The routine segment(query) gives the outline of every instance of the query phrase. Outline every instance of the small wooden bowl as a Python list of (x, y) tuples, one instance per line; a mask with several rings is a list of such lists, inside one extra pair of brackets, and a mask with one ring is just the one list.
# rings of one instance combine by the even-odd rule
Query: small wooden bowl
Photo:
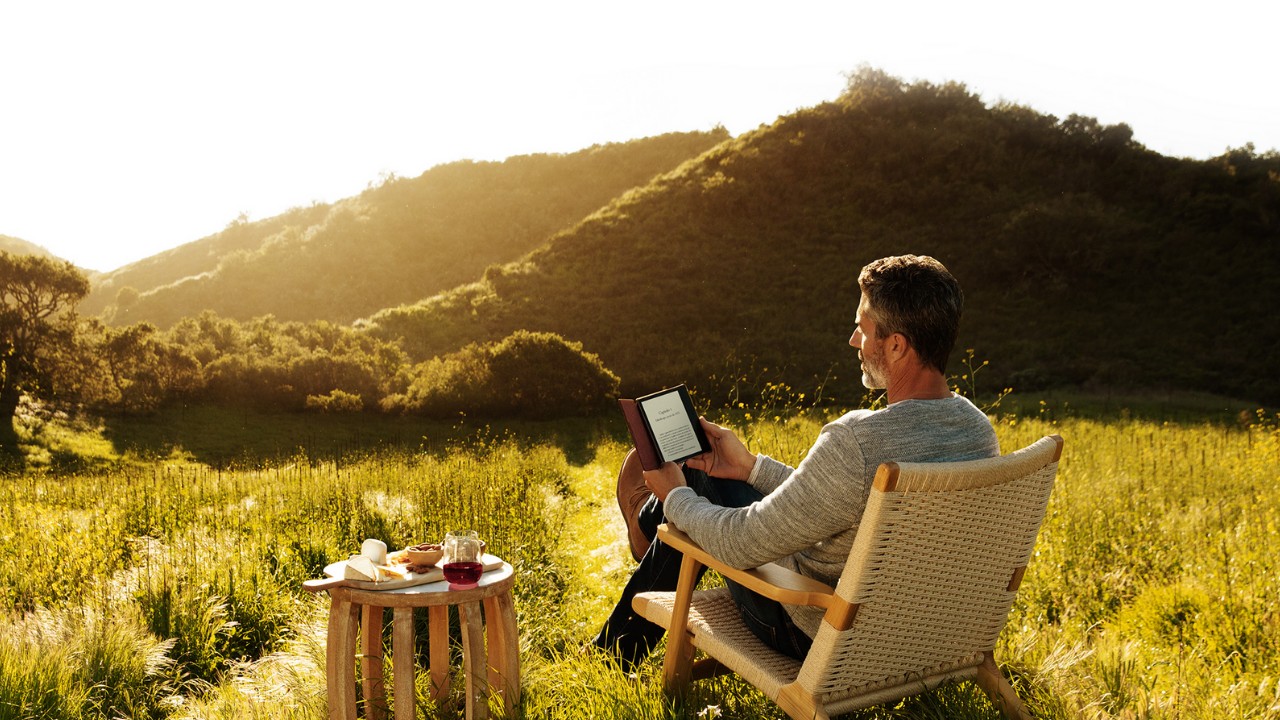
[(406, 551), (410, 564), (421, 565), (434, 565), (440, 561), (444, 554), (442, 545), (437, 544), (427, 543), (406, 547)]

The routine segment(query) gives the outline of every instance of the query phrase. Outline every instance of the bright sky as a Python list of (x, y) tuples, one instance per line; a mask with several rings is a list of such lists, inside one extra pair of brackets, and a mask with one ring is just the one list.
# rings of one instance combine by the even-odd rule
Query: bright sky
[(88, 269), (109, 270), (219, 231), (243, 212), (255, 221), (313, 201), (329, 202), (356, 194), (388, 172), (412, 178), (438, 163), (540, 152), (568, 152), (599, 143), (724, 125), (734, 135), (840, 95), (847, 74), (866, 64), (908, 81), (961, 82), (989, 103), (1007, 99), (1062, 118), (1072, 112), (1132, 126), (1137, 141), (1163, 154), (1205, 159), (1253, 141), (1259, 152), (1280, 147), (1280, 93), (1276, 92), (1275, 28), (1280, 27), (1280, 4), (1255, 0), (1150, 3), (1092, 0), (1073, 2), (836, 1), (450, 2), (427, 0), (220, 0), (216, 2), (0, 0), (0, 233), (29, 240)]

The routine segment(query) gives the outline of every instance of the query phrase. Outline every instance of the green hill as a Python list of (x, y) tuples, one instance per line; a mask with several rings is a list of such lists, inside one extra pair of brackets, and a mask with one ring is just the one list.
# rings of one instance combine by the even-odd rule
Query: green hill
[[(254, 222), (238, 219), (221, 232), (165, 251), (98, 276), (93, 283), (90, 294), (80, 303), (79, 310), (84, 315), (106, 315), (121, 324), (142, 320), (169, 324), (170, 312), (151, 314), (152, 308), (162, 307), (164, 298), (172, 298), (181, 293), (172, 293), (171, 288), (208, 283), (227, 259), (249, 257), (259, 252), (271, 240), (282, 236), (292, 228), (307, 228), (322, 222), (332, 208), (327, 204), (316, 204), (310, 207), (293, 209), (274, 217)], [(198, 315), (203, 308), (182, 307), (173, 309), (189, 315)]]
[(271, 313), (281, 320), (349, 322), (384, 308), (412, 302), (477, 278), (488, 265), (515, 260), (619, 195), (728, 138), (723, 128), (708, 133), (675, 133), (634, 141), (597, 146), (569, 154), (546, 154), (514, 157), (502, 162), (457, 162), (432, 168), (416, 178), (391, 178), (357, 196), (334, 204), (298, 209), (261, 222), (236, 222), (220, 233), (104, 275), (80, 309), (87, 314), (100, 314), (117, 326), (145, 320), (162, 327), (206, 310), (243, 321)]
[(1135, 143), (1127, 125), (1104, 126), (1087, 117), (1054, 118), (1014, 104), (987, 105), (960, 85), (907, 84), (864, 69), (839, 98), (722, 144), (644, 187), (625, 194), (520, 261), (487, 270), (482, 279), (417, 303), (378, 312), (366, 326), (403, 344), (416, 358), (430, 357), (478, 340), (496, 340), (517, 329), (550, 331), (581, 343), (622, 378), (624, 394), (641, 392), (682, 381), (725, 387), (746, 367), (801, 389), (827, 382), (829, 391), (857, 393), (856, 363), (846, 343), (857, 303), (857, 269), (875, 257), (909, 252), (937, 256), (957, 275), (968, 293), (960, 346), (991, 362), (981, 375), (983, 382), (1020, 391), (1065, 385), (1102, 388), (1185, 388), (1265, 402), (1280, 402), (1280, 325), (1273, 317), (1280, 300), (1280, 156), (1246, 147), (1205, 162), (1164, 157)]

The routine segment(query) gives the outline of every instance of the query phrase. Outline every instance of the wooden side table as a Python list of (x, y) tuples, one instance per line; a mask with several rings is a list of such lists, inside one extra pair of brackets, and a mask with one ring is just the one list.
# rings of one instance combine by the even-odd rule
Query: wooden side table
[[(440, 700), (449, 693), (448, 606), (457, 605), (462, 632), (467, 720), (481, 720), (489, 717), (488, 695), (491, 691), (500, 697), (507, 715), (518, 706), (520, 693), (519, 644), (512, 592), (514, 574), (511, 565), (503, 562), (501, 568), (484, 573), (475, 589), (450, 590), (444, 581), (386, 590), (369, 590), (346, 587), (329, 587), (331, 606), (328, 627), (326, 669), (330, 720), (355, 720), (358, 716), (355, 689), (355, 658), (359, 652), (366, 716), (372, 720), (383, 720), (387, 709), (382, 662), (382, 621), (384, 608), (393, 608), (393, 680), (395, 720), (414, 720), (414, 608), (429, 609), (429, 670), (433, 697)], [(360, 647), (356, 646), (358, 624)]]

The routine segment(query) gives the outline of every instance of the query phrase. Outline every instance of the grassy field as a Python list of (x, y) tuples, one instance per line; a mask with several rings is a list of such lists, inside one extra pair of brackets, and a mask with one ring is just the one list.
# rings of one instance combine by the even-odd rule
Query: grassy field
[[(0, 718), (326, 718), (323, 663), (327, 599), (302, 593), (299, 585), (373, 536), (397, 547), (471, 526), (516, 567), (524, 694), (521, 715), (532, 718), (779, 718), (776, 707), (731, 677), (700, 683), (684, 703), (670, 704), (660, 693), (656, 658), (631, 677), (598, 655), (578, 652), (607, 613), (631, 565), (612, 495), (614, 472), (625, 450), (614, 419), (496, 427), (359, 423), (340, 419), (282, 418), (228, 417), (213, 411), (193, 411), (147, 427), (43, 428), (34, 459), (48, 467), (0, 477)], [(1102, 419), (1083, 417), (1065, 401), (1035, 402), (993, 419), (1006, 452), (1051, 432), (1063, 434), (1068, 445), (1033, 562), (1001, 642), (1004, 669), (1038, 718), (1280, 718), (1280, 562), (1274, 549), (1280, 518), (1280, 433), (1275, 416), (1237, 411), (1160, 413), (1159, 398), (1144, 410), (1117, 406)], [(796, 462), (816, 434), (825, 414), (812, 411), (728, 417), (756, 449)], [(962, 683), (905, 703), (854, 714), (854, 718), (999, 718), (978, 689)], [(438, 708), (420, 686), (416, 700), (422, 717), (456, 717), (458, 697)]]

